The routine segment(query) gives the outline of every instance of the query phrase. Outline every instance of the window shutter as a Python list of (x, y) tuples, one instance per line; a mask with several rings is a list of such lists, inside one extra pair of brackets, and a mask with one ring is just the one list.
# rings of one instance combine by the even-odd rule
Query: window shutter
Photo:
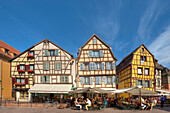
[(104, 63), (101, 63), (101, 69), (104, 70)]
[(112, 83), (115, 84), (115, 76), (113, 76), (112, 79)]
[(100, 50), (100, 57), (103, 57), (103, 50)]
[(91, 70), (95, 70), (95, 63), (92, 63), (92, 64), (93, 69)]
[(89, 57), (92, 57), (92, 51), (89, 51)]
[(20, 68), (20, 65), (17, 65), (17, 72)]
[(84, 77), (81, 77), (81, 84), (84, 84)]
[(145, 87), (146, 87), (145, 84), (145, 80), (142, 80), (142, 86)]
[(25, 65), (25, 71), (28, 71), (30, 69), (30, 65)]
[(12, 84), (15, 84), (16, 82), (16, 78), (12, 78)]
[(112, 69), (115, 70), (115, 63), (112, 63)]
[(55, 63), (55, 70), (61, 70), (61, 64), (59, 63)]
[(68, 83), (68, 76), (65, 76), (65, 83)]
[(65, 79), (63, 75), (62, 77), (62, 83), (64, 83), (64, 79)]
[(92, 70), (92, 63), (88, 63), (90, 64), (90, 70)]
[(59, 54), (58, 50), (55, 50), (55, 56), (59, 56)]
[(40, 82), (43, 83), (43, 76), (40, 76)]
[(103, 84), (106, 84), (106, 78), (107, 80), (106, 76), (103, 76)]
[(101, 77), (99, 77), (99, 84), (101, 84)]
[(44, 56), (48, 56), (48, 50), (44, 50)]
[(150, 82), (150, 87), (152, 87), (152, 80), (150, 80), (150, 81), (149, 84)]
[(93, 84), (93, 77), (90, 77), (90, 84)]
[(46, 76), (46, 82), (49, 83), (49, 76)]
[(138, 86), (138, 80), (135, 80), (135, 86)]
[(28, 83), (29, 78), (25, 78), (25, 84), (29, 84)]

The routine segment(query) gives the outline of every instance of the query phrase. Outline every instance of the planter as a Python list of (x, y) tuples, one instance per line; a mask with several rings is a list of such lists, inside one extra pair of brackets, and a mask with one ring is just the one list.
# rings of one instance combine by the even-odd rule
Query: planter
[(28, 70), (29, 73), (30, 71), (30, 73), (35, 71), (33, 70)]
[(18, 70), (18, 72), (26, 72), (23, 70)]
[(15, 83), (15, 85), (24, 85), (24, 83)]
[(32, 58), (34, 56), (32, 55), (27, 55), (28, 58)]

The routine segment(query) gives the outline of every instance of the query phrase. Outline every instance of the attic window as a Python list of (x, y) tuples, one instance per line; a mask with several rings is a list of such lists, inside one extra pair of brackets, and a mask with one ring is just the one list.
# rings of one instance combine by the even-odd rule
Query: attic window
[(142, 52), (144, 52), (144, 48), (142, 48)]
[(8, 52), (10, 51), (7, 49), (5, 49), (5, 54), (8, 55), (10, 54)]
[(16, 57), (16, 54), (14, 53), (13, 57)]
[(93, 39), (93, 44), (96, 44), (96, 39)]

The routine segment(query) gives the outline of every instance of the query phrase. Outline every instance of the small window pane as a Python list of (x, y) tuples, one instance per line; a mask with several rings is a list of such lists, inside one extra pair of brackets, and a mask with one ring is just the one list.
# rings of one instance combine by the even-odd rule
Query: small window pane
[(149, 75), (149, 69), (147, 68), (145, 68), (145, 75)]
[(138, 74), (142, 74), (142, 68), (138, 68)]
[(93, 38), (93, 44), (96, 44), (97, 43), (95, 38), (94, 40)]

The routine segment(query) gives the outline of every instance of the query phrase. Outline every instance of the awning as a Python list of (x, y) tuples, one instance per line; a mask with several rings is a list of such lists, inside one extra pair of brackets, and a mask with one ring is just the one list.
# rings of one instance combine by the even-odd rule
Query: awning
[(158, 95), (168, 95), (166, 96), (170, 95), (170, 92), (162, 90), (156, 90), (156, 92), (161, 93)]
[(67, 84), (69, 85), (63, 84), (36, 84), (31, 88), (30, 88), (28, 92), (33, 93), (68, 93), (70, 90), (71, 92), (72, 84)]
[(140, 91), (141, 91), (141, 95), (144, 96), (157, 95), (158, 95), (158, 93), (145, 89), (139, 86), (135, 86), (137, 87), (132, 87), (118, 90), (114, 91), (111, 92), (116, 93), (131, 93), (133, 95), (140, 95)]

